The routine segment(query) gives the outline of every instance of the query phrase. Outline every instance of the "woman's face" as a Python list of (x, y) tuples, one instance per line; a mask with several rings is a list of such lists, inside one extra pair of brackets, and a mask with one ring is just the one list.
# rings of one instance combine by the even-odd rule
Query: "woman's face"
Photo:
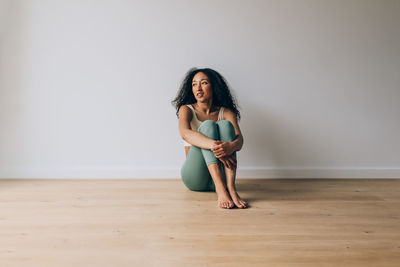
[(192, 91), (194, 96), (198, 103), (199, 102), (206, 102), (212, 99), (212, 88), (209, 80), (207, 75), (202, 72), (198, 72), (193, 78), (192, 83)]

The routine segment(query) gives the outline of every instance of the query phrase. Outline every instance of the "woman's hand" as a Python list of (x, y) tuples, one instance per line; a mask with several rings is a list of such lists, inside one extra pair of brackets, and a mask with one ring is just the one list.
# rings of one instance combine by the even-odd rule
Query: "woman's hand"
[(235, 157), (233, 155), (229, 155), (231, 156), (223, 157), (219, 158), (220, 161), (228, 168), (234, 170), (236, 170), (237, 165), (237, 161)]
[(211, 149), (211, 150), (218, 159), (232, 155), (232, 153), (234, 153), (233, 145), (229, 142), (223, 141), (215, 141), (213, 146)]

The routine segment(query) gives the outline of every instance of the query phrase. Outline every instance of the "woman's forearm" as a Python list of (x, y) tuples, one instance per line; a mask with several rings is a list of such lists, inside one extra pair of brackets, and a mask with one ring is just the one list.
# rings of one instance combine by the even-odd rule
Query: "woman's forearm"
[(199, 132), (191, 130), (186, 130), (182, 136), (185, 141), (191, 144), (204, 149), (210, 149), (213, 147), (215, 140), (212, 139), (207, 137)]
[(240, 134), (239, 136), (237, 136), (235, 140), (231, 142), (234, 151), (238, 151), (241, 150), (241, 149), (243, 145), (243, 138)]

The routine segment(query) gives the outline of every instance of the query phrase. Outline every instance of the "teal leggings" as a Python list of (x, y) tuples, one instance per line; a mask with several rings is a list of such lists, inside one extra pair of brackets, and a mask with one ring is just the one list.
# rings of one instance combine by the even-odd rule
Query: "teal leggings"
[[(226, 182), (224, 167), (223, 163), (217, 159), (212, 151), (207, 149), (203, 149), (193, 145), (189, 149), (188, 155), (181, 169), (181, 175), (183, 183), (191, 190), (196, 191), (215, 191), (215, 185), (208, 170), (207, 166), (214, 163), (219, 164), (222, 174), (223, 181)], [(212, 139), (230, 142), (235, 139), (235, 131), (231, 122), (227, 120), (221, 120), (217, 122), (211, 120), (207, 120), (202, 123), (197, 131)], [(236, 157), (236, 151), (232, 154)]]

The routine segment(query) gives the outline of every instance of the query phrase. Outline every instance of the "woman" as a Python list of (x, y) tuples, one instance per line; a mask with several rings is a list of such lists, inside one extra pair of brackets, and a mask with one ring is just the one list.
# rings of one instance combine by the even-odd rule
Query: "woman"
[(182, 180), (189, 189), (195, 191), (215, 191), (218, 196), (218, 207), (230, 209), (235, 206), (239, 208), (248, 208), (247, 202), (241, 199), (236, 190), (235, 182), (237, 161), (236, 152), (242, 148), (243, 138), (237, 121), (240, 117), (236, 102), (230, 91), (225, 79), (217, 72), (209, 68), (199, 69), (193, 68), (188, 71), (182, 83), (177, 96), (172, 102), (176, 108), (179, 121), (179, 130), (185, 146), (186, 160), (181, 170)]

